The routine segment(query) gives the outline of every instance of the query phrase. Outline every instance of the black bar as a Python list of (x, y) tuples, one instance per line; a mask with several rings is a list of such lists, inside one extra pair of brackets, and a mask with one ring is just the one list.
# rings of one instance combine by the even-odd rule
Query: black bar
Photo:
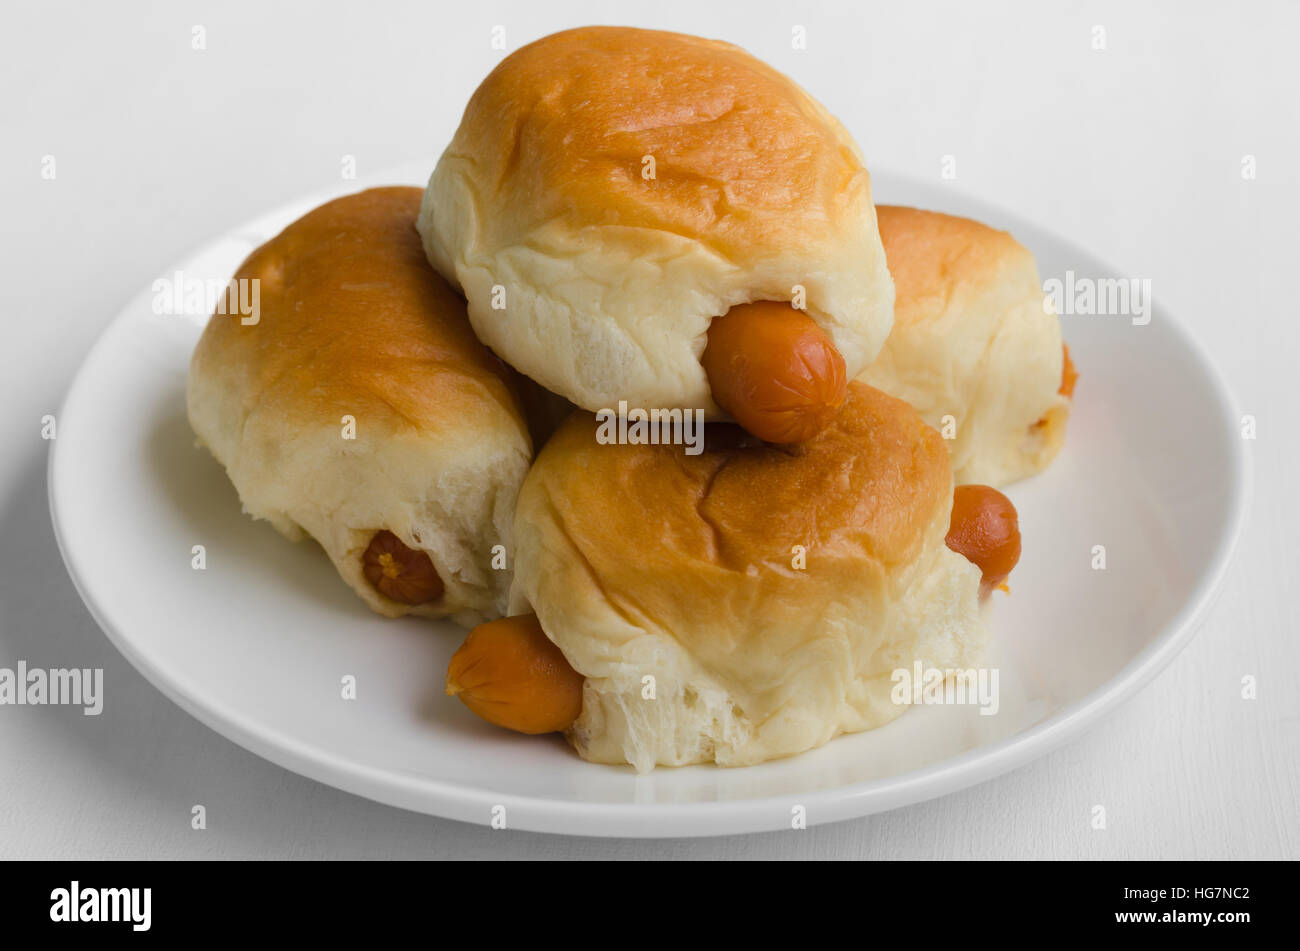
[[(432, 863), (133, 862), (7, 863), (8, 884), (0, 893), (0, 912), (9, 935), (37, 931), (88, 938), (247, 937), (274, 931), (336, 939), (345, 934), (370, 935), (418, 927), (430, 942), (467, 928), (492, 944), (495, 928), (533, 922), (541, 938), (546, 930), (573, 938), (607, 919), (620, 933), (658, 942), (693, 930), (690, 921), (703, 914), (712, 932), (729, 919), (740, 933), (786, 923), (805, 928), (847, 928), (867, 942), (879, 926), (894, 922), (917, 937), (1036, 936), (1055, 943), (1065, 936), (1132, 933), (1183, 939), (1203, 934), (1227, 941), (1258, 925), (1283, 926), (1289, 916), (1278, 909), (1295, 874), (1289, 863), (1170, 862), (1094, 863), (835, 863), (834, 867), (810, 868), (800, 863), (678, 863), (670, 869), (646, 862), (620, 863), (614, 868), (538, 869), (534, 863), (434, 867)], [(78, 918), (117, 910), (118, 921), (66, 921), (74, 895), (79, 899)], [(148, 889), (148, 929), (144, 928), (144, 889)]]

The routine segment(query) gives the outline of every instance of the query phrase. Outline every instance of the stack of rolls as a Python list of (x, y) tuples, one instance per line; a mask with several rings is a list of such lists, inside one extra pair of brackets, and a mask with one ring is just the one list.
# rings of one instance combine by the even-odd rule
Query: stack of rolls
[(977, 666), (990, 639), (989, 604), (1021, 556), (1017, 512), (998, 487), (1043, 469), (1062, 445), (1075, 376), (1028, 251), (1004, 233), (962, 218), (875, 204), (862, 152), (844, 126), (791, 80), (731, 44), (656, 31), (598, 26), (550, 35), (507, 56), (478, 87), (425, 189), (378, 188), (319, 207), (254, 253), (235, 276), (262, 280), (261, 319), (251, 327), (214, 315), (194, 355), (187, 403), (195, 432), (227, 470), (247, 510), (291, 537), (313, 536), (364, 601), (380, 614), (449, 617), (472, 629), (446, 670), (446, 691), (487, 722), (525, 734), (563, 732), (583, 759), (639, 769), (705, 763), (740, 767), (798, 753), (899, 717), (893, 674), (918, 664), (943, 671)]

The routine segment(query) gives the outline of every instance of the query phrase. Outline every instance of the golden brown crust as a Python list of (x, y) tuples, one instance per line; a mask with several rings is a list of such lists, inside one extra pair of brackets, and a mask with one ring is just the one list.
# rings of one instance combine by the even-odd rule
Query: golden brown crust
[[(595, 223), (687, 234), (725, 257), (772, 242), (774, 235), (847, 226), (869, 184), (860, 156), (837, 120), (786, 77), (732, 44), (675, 33), (615, 27), (587, 27), (553, 34), (521, 48), (500, 63), (472, 96), (449, 152), (487, 165), (476, 178), (510, 192), (508, 207), (527, 210), (517, 216), (479, 223), (502, 244), (510, 240), (497, 229), (510, 228), (522, 235), (543, 221), (571, 222), (577, 228)], [(646, 156), (655, 160), (653, 188), (642, 176)]]
[(956, 480), (1001, 486), (1039, 471), (1049, 463), (1062, 444), (1069, 400), (1058, 394), (1063, 373), (1059, 319), (1045, 307), (1043, 289), (1032, 254), (1007, 233), (964, 218), (919, 209), (881, 205), (877, 207), (878, 225), (896, 290), (895, 323), (885, 346), (858, 378), (908, 402), (930, 425), (947, 430)]
[(468, 313), (478, 337), (519, 371), (576, 405), (594, 411), (618, 405), (702, 409), (711, 419), (725, 419), (700, 365), (710, 321), (742, 303), (801, 299), (807, 314), (833, 342), (851, 376), (859, 373), (881, 349), (892, 323), (893, 293), (876, 224), (869, 179), (860, 151), (843, 125), (790, 80), (732, 45), (684, 35), (627, 28), (593, 27), (550, 35), (509, 55), (481, 84), (430, 178), (418, 224), (430, 262), (468, 299)]
[(909, 207), (877, 205), (877, 218), (888, 266), (895, 283), (895, 331), (940, 317), (945, 311), (952, 287), (963, 284), (991, 285), (1002, 279), (1009, 268), (1033, 268), (1032, 255), (1013, 236), (970, 219)]
[[(452, 616), (471, 624), (500, 612), (510, 575), (492, 563), (494, 545), (510, 550), (514, 502), (533, 453), (514, 373), (477, 340), (468, 322), (465, 303), (427, 263), (415, 224), (423, 193), (414, 187), (378, 188), (342, 198), (312, 210), (251, 254), (234, 275), (240, 281), (257, 281), (255, 321), (219, 313), (210, 319), (193, 356), (187, 390), (187, 412), (196, 434), (225, 468), (246, 510), (295, 540), (308, 533), (327, 551), (341, 575), (373, 609), (387, 615)], [(391, 533), (401, 548), (428, 557), (419, 592), (376, 585), (365, 573), (365, 554), (380, 531)]]
[(802, 545), (811, 564), (866, 558), (888, 567), (914, 559), (937, 512), (951, 506), (951, 475), (945, 442), (903, 403), (861, 383), (852, 383), (844, 408), (829, 428), (808, 442), (784, 447), (756, 444), (731, 424), (710, 424), (705, 452), (691, 457), (678, 445), (603, 445), (596, 443), (597, 420), (583, 412), (570, 418), (541, 453), (526, 488), (529, 495), (547, 497), (557, 520), (612, 600), (643, 601), (653, 591), (670, 601), (697, 590), (707, 568), (742, 574), (760, 571), (767, 575), (766, 595), (799, 601), (805, 585), (823, 585), (823, 572), (791, 570), (792, 549)]
[(567, 735), (586, 759), (650, 767), (704, 762), (743, 765), (801, 752), (840, 734), (879, 727), (904, 711), (891, 697), (891, 672), (919, 660), (938, 667), (970, 665), (987, 640), (978, 607), (979, 570), (943, 544), (950, 520), (951, 476), (945, 442), (904, 403), (859, 383), (852, 383), (844, 408), (830, 428), (803, 444), (779, 448), (756, 443), (735, 425), (714, 424), (703, 455), (688, 456), (681, 445), (600, 444), (595, 416), (572, 416), (543, 450), (520, 491), (515, 523), (517, 550), (511, 612), (535, 611), (544, 631), (586, 679), (582, 713)]
[(235, 378), (244, 403), (241, 418), (254, 411), (282, 418), (335, 423), (343, 414), (438, 432), (487, 399), (516, 414), (520, 412), (509, 369), (478, 342), (466, 318), (464, 301), (428, 266), (415, 225), (423, 191), (412, 186), (373, 189), (332, 201), (307, 214), (251, 254), (234, 275), (235, 280), (254, 279), (260, 281), (260, 320), (245, 326), (237, 316), (211, 319), (194, 355), (194, 372), (203, 374), (210, 363), (215, 371)]

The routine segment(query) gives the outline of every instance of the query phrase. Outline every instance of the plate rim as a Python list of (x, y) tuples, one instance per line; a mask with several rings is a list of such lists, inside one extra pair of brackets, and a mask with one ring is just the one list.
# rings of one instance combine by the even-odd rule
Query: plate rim
[[(796, 802), (806, 807), (809, 825), (830, 823), (879, 813), (961, 791), (1022, 766), (1078, 737), (1105, 714), (1114, 712), (1165, 669), (1193, 638), (1218, 597), (1235, 556), (1253, 502), (1253, 461), (1242, 440), (1231, 440), (1228, 513), (1211, 558), (1194, 583), (1193, 593), (1140, 651), (1105, 682), (1067, 706), (1018, 733), (897, 775), (802, 793), (689, 803), (579, 802), (499, 792), (367, 766), (256, 723), (239, 711), (187, 694), (182, 683), (155, 665), (87, 594), (84, 567), (70, 550), (59, 508), (62, 448), (55, 438), (47, 460), (47, 495), (57, 548), (77, 592), (92, 618), (126, 660), (158, 691), (209, 729), (275, 765), (366, 799), (405, 810), (481, 825), (488, 824), (492, 805), (506, 806), (510, 828), (540, 833), (625, 838), (683, 838), (776, 831), (789, 828), (789, 806)], [(256, 229), (262, 221), (290, 208), (409, 176), (412, 169), (428, 163), (412, 161), (346, 183), (312, 190), (210, 237), (159, 273), (166, 273), (224, 240)], [(1229, 419), (1241, 413), (1233, 391), (1204, 344), (1165, 307), (1166, 323), (1196, 361), (1217, 403)], [(150, 290), (148, 284), (117, 310), (79, 362), (58, 410), (61, 421), (84, 381), (86, 369)], [(955, 202), (996, 219), (1025, 220), (1040, 233), (1065, 246), (1078, 248), (1105, 265), (1105, 259), (1051, 229), (968, 193), (954, 193)], [(879, 168), (880, 176), (910, 189), (927, 187), (920, 179)]]

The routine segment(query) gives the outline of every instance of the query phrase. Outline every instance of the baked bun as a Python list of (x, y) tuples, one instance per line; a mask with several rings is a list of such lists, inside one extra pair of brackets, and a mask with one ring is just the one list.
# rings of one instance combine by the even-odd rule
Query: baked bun
[[(307, 214), (251, 254), (234, 278), (260, 281), (260, 320), (245, 326), (238, 317), (213, 316), (193, 355), (186, 398), (193, 431), (225, 467), (249, 515), (266, 519), (292, 540), (309, 534), (323, 546), (342, 576), (374, 610), (389, 617), (410, 613), (434, 617), (450, 615), (468, 624), (501, 612), (510, 574), (492, 567), (493, 545), (510, 546), (515, 496), (531, 460), (532, 444), (512, 373), (474, 338), (460, 297), (428, 266), (414, 225), (422, 196), (418, 187), (376, 188), (330, 202)], [(366, 577), (364, 558), (385, 571), (395, 566), (368, 546), (384, 530), (413, 552), (426, 554), (444, 589), (440, 597), (413, 604), (391, 598)], [(354, 421), (355, 438), (346, 438), (347, 417)]]
[(869, 177), (858, 147), (840, 122), (792, 81), (733, 45), (679, 34), (630, 28), (592, 27), (557, 33), (525, 46), (504, 59), (480, 85), (429, 181), (419, 225), (431, 263), (468, 298), (469, 317), (480, 338), (517, 369), (587, 410), (615, 408), (620, 400), (642, 408), (694, 408), (719, 417), (701, 361), (710, 322), (736, 305), (763, 300), (799, 303), (796, 285), (806, 292), (806, 311), (842, 354), (850, 380), (876, 355), (891, 327), (893, 294), (875, 222)]
[(906, 404), (860, 383), (851, 383), (844, 409), (829, 428), (805, 443), (781, 448), (758, 444), (728, 423), (710, 425), (703, 454), (687, 455), (679, 445), (600, 444), (595, 417), (578, 412), (563, 425), (539, 455), (520, 493), (515, 523), (517, 556), (510, 614), (532, 611), (584, 682), (582, 711), (567, 736), (588, 760), (650, 767), (708, 762), (740, 766), (798, 753), (845, 733), (879, 727), (906, 709), (891, 700), (891, 673), (916, 662), (939, 668), (971, 666), (987, 642), (980, 612), (980, 569), (945, 545), (954, 492), (947, 447)]
[(1063, 444), (1070, 401), (1063, 389), (1063, 348), (1058, 318), (1048, 309), (1033, 255), (1009, 234), (968, 219), (918, 209), (880, 205), (877, 209), (880, 231), (896, 290), (894, 331), (877, 359), (860, 375), (860, 379), (910, 403), (928, 423), (943, 430), (947, 421), (956, 482), (1003, 485), (1043, 470)]

